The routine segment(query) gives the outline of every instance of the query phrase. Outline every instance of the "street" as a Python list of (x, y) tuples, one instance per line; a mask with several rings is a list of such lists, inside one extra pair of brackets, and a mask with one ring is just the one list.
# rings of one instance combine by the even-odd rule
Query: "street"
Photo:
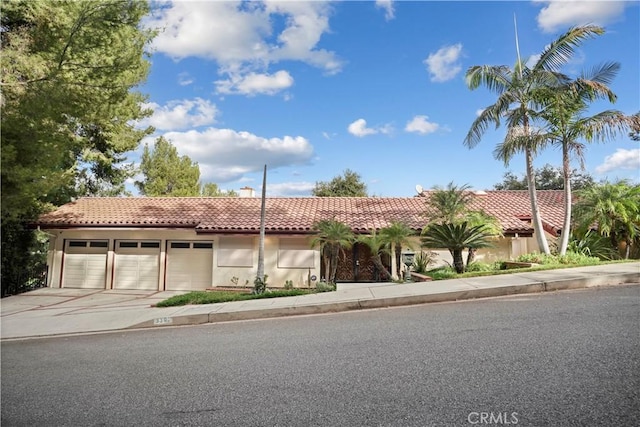
[(631, 426), (640, 425), (640, 285), (527, 295), (491, 299), (334, 314), (56, 338), (2, 342), (2, 426), (452, 426), (497, 424), (531, 426)]

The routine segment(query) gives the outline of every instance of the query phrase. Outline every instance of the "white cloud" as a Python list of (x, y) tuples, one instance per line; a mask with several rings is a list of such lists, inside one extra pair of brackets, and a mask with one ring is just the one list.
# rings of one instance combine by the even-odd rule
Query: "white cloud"
[[(265, 72), (271, 64), (281, 61), (300, 61), (322, 69), (328, 74), (340, 73), (343, 63), (334, 53), (318, 47), (322, 35), (330, 31), (329, 20), (332, 9), (327, 2), (315, 1), (311, 2), (265, 1), (261, 2), (227, 1), (194, 2), (174, 1), (161, 8), (157, 8), (154, 13), (145, 23), (147, 27), (161, 30), (153, 42), (154, 49), (177, 60), (189, 57), (197, 57), (214, 60), (218, 63), (220, 75), (228, 76), (232, 86), (235, 78), (241, 81), (253, 78), (252, 74), (268, 76)], [(245, 93), (241, 90), (232, 90), (232, 93)], [(284, 21), (284, 29), (276, 26)], [(273, 94), (273, 91), (259, 92), (249, 92)], [(228, 87), (222, 84), (222, 90)]]
[(178, 76), (178, 84), (181, 86), (186, 86), (192, 84), (195, 80), (190, 76), (188, 72), (180, 72)]
[(315, 187), (315, 183), (307, 182), (287, 182), (285, 183), (275, 183), (271, 184), (267, 183), (267, 194), (272, 197), (276, 196), (285, 196), (289, 197), (302, 196), (310, 196), (312, 191)]
[(616, 169), (631, 169), (640, 170), (640, 149), (633, 149), (629, 150), (625, 149), (617, 149), (615, 153), (606, 157), (603, 164), (597, 166), (595, 170), (597, 174), (603, 174)]
[(438, 82), (444, 82), (453, 79), (461, 70), (461, 66), (458, 61), (461, 55), (462, 49), (462, 44), (459, 43), (454, 45), (441, 47), (437, 52), (429, 54), (429, 56), (423, 61), (431, 75), (431, 81)]
[(287, 136), (280, 138), (265, 138), (248, 132), (229, 129), (209, 128), (202, 131), (193, 130), (185, 132), (168, 132), (163, 136), (171, 141), (181, 155), (186, 155), (199, 164), (203, 181), (221, 183), (237, 180), (242, 178), (245, 173), (261, 171), (265, 163), (272, 169), (292, 165), (301, 165), (308, 164), (313, 156), (313, 147), (306, 138), (299, 136), (295, 137)]
[(482, 113), (483, 113), (485, 109), (483, 108), (479, 109), (477, 109), (475, 113), (478, 118)]
[(143, 104), (143, 108), (149, 108), (153, 110), (153, 115), (140, 121), (140, 127), (152, 126), (159, 130), (175, 130), (208, 125), (215, 123), (218, 110), (215, 105), (201, 98), (196, 98), (192, 100), (177, 100), (169, 101), (164, 107), (156, 103), (147, 103)]
[(418, 115), (408, 122), (405, 128), (405, 131), (410, 132), (418, 133), (422, 135), (426, 135), (435, 132), (440, 129), (440, 125), (436, 123), (428, 121), (428, 116), (422, 115)]
[(395, 17), (394, 5), (392, 0), (376, 0), (375, 4), (377, 8), (380, 8), (385, 10), (385, 19), (388, 21), (394, 19)]
[(380, 133), (389, 135), (393, 131), (393, 127), (389, 124), (373, 128), (368, 128), (367, 123), (365, 119), (358, 119), (350, 124), (348, 127), (348, 132), (357, 137), (362, 137), (366, 136)]
[(292, 86), (294, 81), (291, 75), (287, 71), (281, 70), (273, 74), (260, 74), (252, 72), (244, 75), (232, 75), (226, 80), (219, 80), (215, 82), (218, 93), (227, 94), (241, 94), (251, 96), (258, 94), (262, 94), (273, 95)]
[(550, 33), (559, 30), (563, 30), (575, 25), (594, 24), (602, 26), (614, 21), (623, 13), (625, 6), (625, 2), (621, 1), (591, 1), (569, 0), (534, 0), (534, 3), (539, 3), (546, 4), (539, 13), (537, 17), (538, 26), (545, 32)]

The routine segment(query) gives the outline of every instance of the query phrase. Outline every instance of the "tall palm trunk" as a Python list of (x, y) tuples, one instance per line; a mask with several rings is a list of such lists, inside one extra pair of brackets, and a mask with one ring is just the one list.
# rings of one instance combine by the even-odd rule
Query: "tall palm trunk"
[(550, 254), (548, 243), (545, 236), (539, 209), (537, 199), (535, 183), (535, 173), (533, 165), (533, 154), (531, 148), (526, 147), (525, 152), (527, 175), (527, 179), (530, 202), (531, 202), (532, 220), (534, 232), (540, 251), (546, 254)]
[(337, 244), (333, 244), (331, 248), (331, 270), (329, 276), (328, 282), (331, 283), (336, 283), (336, 279), (338, 263), (339, 252), (340, 250), (338, 245)]
[(398, 279), (402, 278), (401, 277), (401, 257), (402, 245), (400, 244), (396, 244), (394, 249), (395, 255), (396, 267), (396, 271)]
[(559, 252), (560, 255), (565, 255), (567, 250), (569, 239), (571, 232), (571, 218), (572, 212), (571, 193), (570, 170), (570, 166), (569, 149), (567, 144), (563, 143), (562, 147), (563, 165), (564, 195), (564, 220), (560, 239)]

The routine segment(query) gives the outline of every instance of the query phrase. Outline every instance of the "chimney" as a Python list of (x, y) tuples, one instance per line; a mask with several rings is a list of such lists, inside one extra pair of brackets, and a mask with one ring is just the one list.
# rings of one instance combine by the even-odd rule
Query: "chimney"
[(244, 198), (251, 198), (255, 197), (255, 190), (252, 188), (247, 186), (240, 189), (239, 196), (239, 197)]

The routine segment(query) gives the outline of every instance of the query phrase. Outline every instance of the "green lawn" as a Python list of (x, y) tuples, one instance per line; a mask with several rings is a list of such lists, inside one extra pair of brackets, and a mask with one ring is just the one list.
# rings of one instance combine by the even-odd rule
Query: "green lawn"
[(311, 293), (315, 293), (315, 290), (301, 289), (291, 289), (287, 290), (278, 290), (270, 291), (260, 294), (253, 294), (229, 291), (196, 291), (174, 296), (156, 304), (157, 307), (165, 307), (178, 306), (192, 304), (209, 304), (225, 302), (258, 299), (281, 297), (297, 296)]

